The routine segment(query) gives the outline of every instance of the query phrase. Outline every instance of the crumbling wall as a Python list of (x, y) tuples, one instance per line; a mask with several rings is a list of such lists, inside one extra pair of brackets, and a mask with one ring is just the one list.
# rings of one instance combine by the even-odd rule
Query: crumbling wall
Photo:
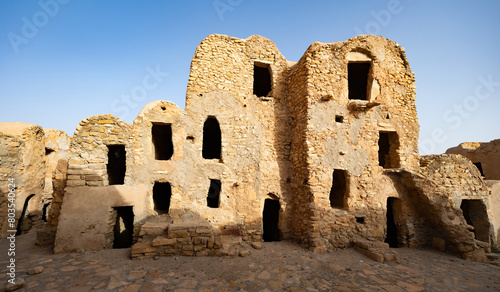
[(451, 148), (446, 151), (447, 154), (460, 154), (465, 157), (469, 159), (474, 163), (480, 163), (486, 180), (500, 180), (500, 168), (497, 166), (500, 165), (500, 139), (492, 140), (492, 141), (483, 143), (475, 142), (467, 142), (463, 143), (456, 147)]
[(67, 165), (69, 154), (69, 149), (72, 139), (63, 131), (55, 129), (44, 129), (45, 137), (45, 159), (46, 157), (45, 184), (42, 200), (43, 210), (43, 215), (45, 222), (47, 219), (48, 213), (52, 205), (54, 188), (53, 185), (53, 179), (60, 160), (63, 160)]
[[(68, 176), (67, 184), (69, 187), (80, 186), (105, 186), (109, 184), (107, 172), (108, 156), (108, 145), (125, 145), (125, 149), (126, 153), (131, 153), (129, 141), (129, 133), (131, 129), (131, 125), (124, 122), (122, 120), (111, 115), (96, 115), (83, 120), (76, 129), (74, 134), (69, 157)], [(128, 170), (131, 163), (131, 159), (126, 160)], [(125, 179), (125, 184), (129, 180), (126, 174)]]
[[(32, 124), (15, 122), (11, 123), (0, 123), (0, 173), (2, 173), (0, 180), (0, 233), (2, 237), (7, 236), (7, 230), (17, 230), (22, 233), (28, 231), (35, 224), (39, 223), (41, 218), (42, 212), (41, 200), (44, 187), (45, 166), (44, 147), (44, 134), (43, 129), (39, 126)], [(8, 214), (9, 194), (13, 189), (15, 196), (15, 217), (16, 221), (13, 226), (9, 225), (8, 218)], [(15, 191), (14, 187), (11, 183), (15, 184)]]
[(69, 149), (72, 139), (64, 131), (53, 129), (44, 129), (45, 135), (45, 152), (46, 160), (45, 185), (42, 203), (43, 213), (41, 218), (45, 221), (43, 226), (37, 230), (37, 234), (36, 245), (51, 245), (54, 243), (61, 206), (63, 200), (67, 179), (67, 174), (69, 155)]
[[(422, 172), (418, 173), (411, 173), (411, 182), (414, 186), (416, 200), (415, 205), (420, 207), (420, 214), (433, 224), (433, 229), (437, 230), (441, 239), (445, 241), (446, 250), (460, 255), (467, 260), (486, 261), (484, 250), (488, 251), (490, 242), (483, 242), (475, 240), (473, 231), (480, 226), (470, 226), (464, 217), (464, 212), (461, 207), (464, 200), (473, 200), (481, 202), (484, 206), (484, 218), (491, 218), (489, 211), (489, 202), (490, 192), (476, 167), (467, 159), (454, 155), (433, 155), (421, 157)], [(492, 235), (492, 230), (486, 232)]]

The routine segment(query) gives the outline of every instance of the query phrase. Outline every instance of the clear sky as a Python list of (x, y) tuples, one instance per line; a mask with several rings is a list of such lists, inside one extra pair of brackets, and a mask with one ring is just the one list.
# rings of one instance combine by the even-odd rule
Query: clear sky
[[(412, 70), (416, 73), (418, 115), (421, 128), (420, 139), (421, 154), (439, 153), (466, 140), (484, 142), (500, 138), (500, 1), (441, 1), (419, 0), (310, 1), (214, 0), (195, 1), (41, 0), (37, 1), (0, 1), (0, 95), (1, 107), (0, 122), (22, 121), (38, 124), (44, 127), (61, 129), (72, 135), (80, 120), (93, 115), (110, 113), (130, 123), (145, 104), (158, 99), (174, 101), (182, 109), (185, 105), (185, 95), (191, 59), (199, 42), (210, 34), (217, 33), (243, 38), (256, 34), (270, 38), (289, 61), (298, 61), (309, 45), (315, 41), (326, 42), (342, 41), (359, 34), (378, 34), (395, 41), (405, 48)], [(124, 97), (128, 97), (132, 102), (124, 103)], [(129, 96), (135, 97), (139, 102), (132, 101)]]

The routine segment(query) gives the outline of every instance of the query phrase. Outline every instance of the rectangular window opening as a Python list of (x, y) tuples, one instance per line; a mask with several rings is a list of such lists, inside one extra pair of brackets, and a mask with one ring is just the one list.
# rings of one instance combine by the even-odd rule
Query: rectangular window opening
[(174, 151), (173, 147), (172, 136), (172, 131), (171, 124), (167, 124), (153, 123), (152, 128), (152, 140), (154, 148), (155, 156), (155, 160), (169, 160), (172, 156)]
[(171, 195), (172, 195), (171, 191), (171, 187), (170, 183), (166, 182), (155, 182), (154, 186), (153, 187), (153, 196), (154, 208), (155, 210), (159, 215), (164, 214), (168, 214), (170, 205)]
[(207, 197), (207, 206), (211, 208), (219, 208), (221, 185), (221, 181), (217, 179), (211, 179), (210, 181), (210, 185)]
[(398, 136), (396, 132), (379, 132), (379, 139), (378, 143), (379, 149), (378, 153), (379, 157), (379, 165), (386, 169), (393, 168), (400, 168), (400, 159), (397, 151), (399, 148), (399, 141)]
[(339, 123), (343, 123), (344, 121), (344, 117), (342, 116), (337, 115), (336, 117), (335, 115), (335, 122)]
[(332, 185), (329, 197), (331, 206), (333, 208), (343, 208), (347, 207), (347, 194), (348, 196), (347, 187), (347, 173), (345, 170), (335, 169), (333, 172)]
[(370, 70), (371, 64), (368, 62), (357, 62), (355, 63), (348, 63), (348, 98), (351, 100), (368, 100), (368, 78)]
[(272, 86), (270, 69), (268, 64), (258, 62), (254, 62), (254, 77), (253, 90), (253, 94), (259, 97), (263, 97), (267, 96), (271, 92)]
[(120, 185), (124, 184), (124, 180), (126, 171), (126, 153), (124, 145), (108, 145), (108, 160), (107, 169), (108, 181), (109, 185)]
[(133, 241), (134, 219), (133, 206), (127, 206), (125, 207), (114, 207), (113, 210), (116, 214), (116, 219), (114, 224), (113, 233), (114, 237), (113, 242), (113, 249), (122, 248), (131, 248)]

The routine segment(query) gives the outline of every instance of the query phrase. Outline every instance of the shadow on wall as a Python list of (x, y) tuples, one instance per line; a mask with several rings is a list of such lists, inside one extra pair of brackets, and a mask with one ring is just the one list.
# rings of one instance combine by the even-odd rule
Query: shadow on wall
[[(249, 220), (244, 217), (238, 219), (233, 223), (223, 225), (208, 221), (196, 212), (189, 209), (172, 209), (167, 199), (153, 196), (149, 185), (137, 185), (131, 186), (119, 185), (102, 187), (67, 187), (59, 218), (54, 249), (55, 253), (88, 250), (96, 251), (109, 248), (119, 248), (130, 247), (133, 242), (137, 242), (141, 234), (141, 225), (147, 222), (158, 223), (174, 223), (178, 224), (199, 222), (203, 226), (209, 225), (220, 229), (222, 235), (231, 235), (240, 236), (244, 241), (253, 242), (262, 240), (263, 226), (267, 241), (281, 240), (282, 236), (280, 229), (282, 222), (279, 222), (282, 210), (278, 201), (270, 199), (266, 200), (260, 218), (256, 220)], [(212, 196), (217, 194), (217, 183), (215, 182), (214, 192), (207, 194), (207, 207), (202, 211), (211, 212), (210, 204), (214, 204), (217, 200)], [(155, 201), (157, 212), (159, 207), (158, 202), (162, 204), (162, 215), (154, 211)]]

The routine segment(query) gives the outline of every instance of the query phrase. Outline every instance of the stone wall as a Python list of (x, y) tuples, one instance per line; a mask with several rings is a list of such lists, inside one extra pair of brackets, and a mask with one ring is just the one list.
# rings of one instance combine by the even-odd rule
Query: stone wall
[(67, 187), (60, 213), (55, 242), (54, 250), (56, 253), (78, 251), (98, 251), (107, 248), (111, 248), (114, 237), (113, 228), (115, 224), (110, 221), (110, 215), (116, 207), (132, 207), (134, 214), (134, 220), (139, 221), (144, 221), (151, 213), (147, 213), (150, 208), (151, 194), (149, 188), (144, 185), (139, 184), (132, 186), (117, 185), (98, 187)]
[(52, 198), (53, 188), (52, 181), (54, 172), (60, 159), (68, 160), (69, 150), (72, 138), (70, 137), (63, 131), (55, 129), (44, 129), (45, 137), (45, 148), (46, 162), (45, 181), (45, 185), (43, 197), (44, 204), (50, 202)]
[[(294, 117), (297, 121), (294, 128), (293, 152), (295, 172), (303, 176), (295, 181), (294, 186), (298, 195), (296, 209), (301, 214), (307, 214), (308, 219), (296, 221), (296, 226), (303, 225), (298, 232), (306, 235), (296, 235), (317, 251), (347, 246), (355, 236), (371, 237), (381, 240), (385, 238), (385, 210), (387, 197), (399, 197), (391, 179), (384, 174), (384, 168), (379, 165), (379, 133), (394, 133), (396, 143), (386, 159), (395, 162), (391, 168), (418, 169), (418, 123), (416, 117), (414, 79), (402, 48), (382, 37), (362, 36), (343, 42), (327, 44), (315, 43), (310, 46), (300, 61), (291, 71), (289, 78), (291, 107), (295, 107)], [(348, 63), (367, 62), (371, 67), (368, 77), (368, 87), (367, 100), (349, 100), (348, 77)], [(330, 194), (334, 169), (347, 172), (347, 194), (344, 206), (331, 207)]]
[(500, 248), (500, 180), (488, 180), (486, 182), (491, 191), (490, 202), (490, 215), (491, 213), (490, 221), (493, 226), (493, 242), (494, 246), (498, 249)]
[[(424, 198), (420, 200), (421, 215), (429, 220), (441, 235), (437, 236), (446, 241), (446, 250), (460, 254), (463, 258), (483, 261), (485, 257), (481, 249), (488, 251), (490, 244), (493, 239), (493, 227), (490, 221), (492, 217), (490, 205), (491, 195), (488, 187), (477, 169), (469, 160), (457, 155), (432, 155), (421, 157), (422, 178), (414, 177), (414, 183), (418, 185), (418, 192)], [(477, 206), (473, 207), (471, 203)]]
[[(3, 237), (7, 235), (7, 230), (17, 230), (21, 232), (26, 232), (36, 223), (41, 219), (42, 211), (41, 200), (44, 188), (45, 166), (44, 134), (43, 129), (39, 126), (32, 124), (13, 122), (15, 123), (0, 123), (0, 207), (0, 235)], [(14, 179), (15, 187), (15, 215), (16, 220), (14, 228), (8, 225), (7, 217), (8, 215), (8, 209), (9, 179)]]
[(451, 148), (446, 151), (447, 154), (460, 154), (465, 157), (469, 159), (474, 163), (480, 163), (482, 168), (485, 179), (490, 180), (500, 180), (500, 139), (499, 139), (488, 142), (481, 143), (477, 142), (467, 142), (463, 143), (458, 146)]
[[(420, 167), (418, 149), (418, 125), (415, 102), (415, 79), (402, 48), (396, 43), (379, 36), (359, 36), (343, 42), (312, 44), (297, 63), (288, 62), (269, 39), (258, 36), (241, 39), (219, 35), (209, 35), (197, 48), (192, 61), (187, 90), (185, 111), (168, 101), (156, 101), (145, 105), (131, 126), (110, 115), (93, 116), (82, 121), (76, 130), (70, 149), (66, 190), (53, 193), (63, 201), (57, 226), (55, 250), (59, 252), (87, 249), (96, 250), (113, 247), (115, 239), (123, 235), (135, 243), (132, 253), (137, 257), (180, 254), (231, 254), (224, 246), (224, 238), (248, 241), (257, 246), (265, 235), (265, 206), (275, 206), (271, 213), (278, 218), (272, 239), (293, 239), (316, 251), (347, 247), (358, 237), (387, 242), (392, 246), (429, 247), (441, 234), (448, 249), (470, 259), (483, 260), (485, 245), (473, 237), (493, 236), (492, 231), (485, 234), (480, 209), (484, 207), (486, 217), (491, 216), (488, 190), (473, 165), (461, 158), (446, 156), (424, 158)], [(154, 225), (163, 226), (161, 232), (153, 236), (144, 230)], [(61, 167), (58, 185), (64, 190), (66, 178)], [(118, 184), (113, 169), (123, 170)], [(199, 232), (196, 226), (208, 227), (211, 232)], [(220, 236), (222, 245), (210, 244)], [(182, 230), (172, 236), (169, 230)], [(124, 163), (116, 169), (116, 160)]]
[[(126, 153), (130, 153), (129, 140), (129, 133), (132, 126), (111, 115), (96, 115), (88, 118), (80, 122), (74, 133), (71, 148), (69, 160), (67, 185), (70, 187), (79, 186), (104, 186), (109, 185), (107, 172), (108, 154), (108, 145), (125, 145), (125, 149)], [(130, 167), (130, 159), (127, 159), (127, 167)], [(125, 180), (128, 180), (126, 175)]]
[(45, 186), (42, 201), (42, 220), (44, 220), (43, 226), (37, 230), (37, 234), (36, 245), (51, 245), (54, 243), (60, 211), (67, 181), (67, 174), (69, 155), (69, 148), (72, 138), (62, 131), (54, 129), (44, 129), (45, 135), (45, 155), (46, 159), (45, 182)]

